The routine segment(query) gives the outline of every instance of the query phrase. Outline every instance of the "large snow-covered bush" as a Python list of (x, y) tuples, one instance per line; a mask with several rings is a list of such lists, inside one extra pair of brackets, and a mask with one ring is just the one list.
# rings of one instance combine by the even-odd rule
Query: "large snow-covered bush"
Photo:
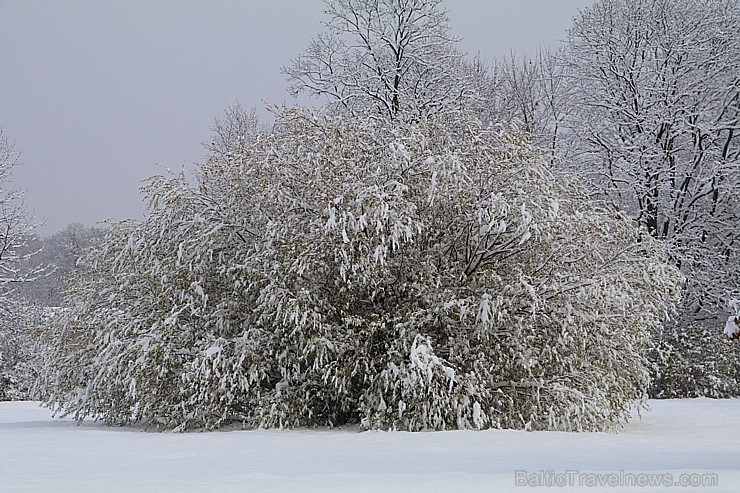
[(202, 166), (195, 187), (182, 176), (153, 178), (145, 190), (151, 205), (148, 219), (115, 224), (68, 287), (66, 306), (48, 331), (53, 342), (39, 386), (48, 404), (81, 419), (90, 415), (112, 423), (144, 422), (183, 429), (239, 422), (248, 427), (335, 425), (358, 422), (361, 427), (406, 430), (504, 427), (533, 429), (602, 430), (626, 420), (630, 405), (644, 398), (648, 375), (644, 350), (651, 332), (669, 312), (679, 292), (680, 275), (665, 263), (661, 245), (636, 229), (617, 210), (590, 200), (574, 186), (561, 184), (548, 171), (540, 155), (514, 131), (481, 129), (476, 121), (457, 114), (443, 114), (402, 126), (370, 117), (353, 119), (286, 111), (273, 133), (255, 133), (236, 140), (231, 152), (220, 152)]

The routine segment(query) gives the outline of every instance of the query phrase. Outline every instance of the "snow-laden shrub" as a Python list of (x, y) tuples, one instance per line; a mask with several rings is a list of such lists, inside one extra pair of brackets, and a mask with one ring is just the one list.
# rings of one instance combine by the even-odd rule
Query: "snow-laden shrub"
[(38, 372), (39, 363), (37, 356), (38, 344), (36, 338), (36, 328), (41, 322), (43, 318), (43, 309), (36, 303), (23, 298), (12, 300), (5, 300), (7, 313), (0, 317), (0, 401), (15, 400), (26, 400), (33, 397), (32, 392), (33, 384)]
[(25, 371), (27, 367), (29, 339), (23, 337), (25, 333), (14, 330), (5, 329), (0, 331), (0, 401), (17, 400), (27, 399), (30, 387), (24, 377), (29, 373)]
[(715, 327), (707, 327), (699, 325), (690, 325), (670, 328), (663, 332), (651, 354), (654, 365), (654, 374), (650, 389), (650, 396), (657, 398), (673, 398), (700, 397), (723, 398), (740, 396), (740, 346), (737, 341), (729, 340)]
[(318, 426), (359, 423), (361, 427), (406, 430), (501, 427), (570, 430), (603, 430), (628, 418), (630, 405), (644, 398), (649, 376), (643, 349), (678, 296), (680, 275), (665, 263), (661, 245), (632, 227), (626, 217), (552, 177), (540, 156), (515, 131), (490, 131), (459, 115), (444, 115), (401, 126), (375, 119), (345, 119), (286, 112), (273, 133), (255, 134), (202, 166), (196, 187), (181, 177), (152, 179), (146, 190), (151, 205), (148, 219), (119, 223), (84, 261), (85, 267), (68, 286), (66, 308), (50, 327), (51, 350), (39, 385), (48, 404), (82, 419), (88, 415), (121, 424), (139, 421), (181, 429), (239, 422), (247, 427)]
[(657, 337), (649, 353), (649, 358), (653, 364), (651, 382), (649, 393), (653, 398), (673, 398), (700, 397), (723, 398), (740, 396), (740, 345), (737, 341), (738, 336), (737, 325), (740, 321), (740, 301), (732, 299), (728, 303), (730, 310), (733, 314), (729, 316), (723, 332), (719, 331), (717, 327), (695, 324), (684, 326), (673, 323)]

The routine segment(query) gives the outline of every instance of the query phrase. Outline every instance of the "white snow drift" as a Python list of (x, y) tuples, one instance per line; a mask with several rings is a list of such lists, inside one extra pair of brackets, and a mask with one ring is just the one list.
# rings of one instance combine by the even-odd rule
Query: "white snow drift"
[[(86, 422), (80, 426), (69, 420), (54, 420), (34, 402), (0, 402), (0, 492), (98, 492), (103, 491), (176, 492), (290, 492), (365, 491), (404, 492), (607, 491), (636, 491), (643, 492), (690, 491), (715, 493), (740, 491), (740, 428), (735, 424), (740, 413), (740, 400), (651, 400), (652, 410), (633, 420), (620, 434), (591, 433), (531, 432), (504, 430), (415, 433), (370, 431), (359, 433), (354, 429), (316, 430), (267, 430), (197, 433), (170, 433), (146, 432), (139, 428), (112, 428)], [(658, 482), (657, 486), (598, 486), (599, 482), (640, 480)], [(704, 483), (702, 487), (664, 487), (664, 481)], [(560, 488), (554, 483), (565, 478), (574, 482)], [(551, 488), (529, 487), (539, 483), (552, 481)], [(527, 485), (516, 486), (516, 478)]]

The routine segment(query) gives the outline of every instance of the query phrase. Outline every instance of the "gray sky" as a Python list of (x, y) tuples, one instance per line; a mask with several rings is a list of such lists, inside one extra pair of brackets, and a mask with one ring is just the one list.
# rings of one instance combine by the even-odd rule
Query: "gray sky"
[[(309, 39), (322, 30), (323, 2), (315, 0), (0, 0), (0, 127), (21, 152), (23, 164), (14, 172), (14, 184), (26, 190), (26, 203), (45, 224), (38, 232), (47, 236), (74, 221), (91, 226), (104, 219), (143, 218), (144, 208), (138, 189), (145, 178), (197, 162), (205, 155), (200, 143), (208, 138), (213, 118), (221, 115), (228, 104), (237, 100), (248, 108), (269, 103), (293, 102), (279, 69), (306, 48)], [(463, 50), (490, 59), (510, 52), (533, 53), (538, 45), (562, 39), (574, 15), (594, 0), (446, 0), (454, 34), (462, 37)]]

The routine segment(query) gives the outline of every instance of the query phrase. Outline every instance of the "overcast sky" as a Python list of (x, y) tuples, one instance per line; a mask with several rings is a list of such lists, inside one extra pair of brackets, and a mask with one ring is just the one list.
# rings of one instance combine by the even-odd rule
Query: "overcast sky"
[[(293, 102), (279, 69), (306, 48), (309, 39), (322, 30), (323, 2), (319, 0), (0, 0), (0, 128), (21, 153), (23, 165), (14, 172), (14, 184), (26, 190), (26, 203), (45, 224), (38, 231), (46, 236), (75, 221), (91, 226), (104, 219), (142, 218), (145, 210), (138, 190), (144, 178), (194, 164), (205, 155), (200, 143), (208, 138), (213, 118), (222, 114), (228, 104), (237, 100), (247, 107), (264, 107), (264, 103)], [(463, 50), (490, 59), (510, 52), (531, 53), (541, 44), (552, 44), (563, 38), (573, 16), (594, 0), (446, 0), (454, 34), (462, 37)]]

